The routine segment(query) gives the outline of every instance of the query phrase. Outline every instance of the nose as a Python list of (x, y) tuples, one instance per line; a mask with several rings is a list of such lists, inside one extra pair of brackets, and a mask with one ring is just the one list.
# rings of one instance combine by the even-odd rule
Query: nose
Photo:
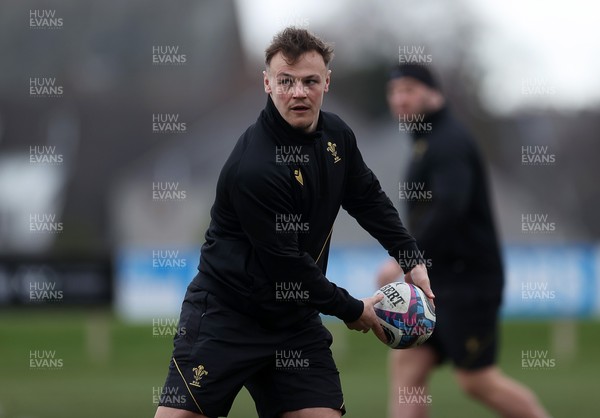
[(306, 97), (307, 94), (306, 89), (303, 84), (301, 80), (299, 80), (294, 83), (293, 90), (293, 97), (295, 98), (302, 97)]
[(401, 93), (397, 93), (390, 96), (389, 101), (390, 108), (393, 109), (394, 113), (403, 113), (409, 105), (410, 101), (407, 95)]
[(408, 100), (407, 95), (401, 92), (394, 92), (391, 96), (390, 100), (394, 105), (398, 106), (402, 106), (406, 104)]

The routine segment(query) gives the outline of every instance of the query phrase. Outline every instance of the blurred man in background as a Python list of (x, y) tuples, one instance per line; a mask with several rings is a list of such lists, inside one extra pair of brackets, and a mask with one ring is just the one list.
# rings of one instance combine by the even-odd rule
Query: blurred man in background
[[(503, 272), (500, 252), (491, 210), (484, 167), (475, 143), (463, 126), (457, 122), (446, 105), (444, 97), (430, 71), (423, 65), (403, 64), (393, 68), (387, 88), (387, 100), (391, 112), (399, 121), (400, 130), (408, 132), (414, 141), (412, 158), (405, 181), (399, 184), (399, 197), (407, 202), (409, 229), (419, 243), (422, 258), (428, 261), (432, 287), (436, 289), (436, 328), (431, 338), (422, 346), (408, 350), (394, 350), (390, 352), (391, 393), (389, 405), (390, 418), (427, 416), (427, 403), (399, 403), (399, 393), (421, 393), (426, 390), (428, 377), (433, 369), (447, 360), (452, 362), (458, 382), (463, 391), (505, 417), (524, 418), (546, 418), (547, 414), (529, 389), (504, 375), (496, 365), (498, 338), (498, 318), (503, 286)], [(397, 263), (391, 261), (382, 268), (377, 279), (380, 286), (399, 279), (402, 274)]]

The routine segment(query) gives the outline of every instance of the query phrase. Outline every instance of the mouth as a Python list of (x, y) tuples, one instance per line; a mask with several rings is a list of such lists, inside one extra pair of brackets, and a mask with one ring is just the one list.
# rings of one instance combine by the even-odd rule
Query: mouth
[(295, 105), (291, 107), (290, 106), (290, 110), (295, 113), (304, 113), (311, 109), (310, 108), (310, 107), (303, 105)]

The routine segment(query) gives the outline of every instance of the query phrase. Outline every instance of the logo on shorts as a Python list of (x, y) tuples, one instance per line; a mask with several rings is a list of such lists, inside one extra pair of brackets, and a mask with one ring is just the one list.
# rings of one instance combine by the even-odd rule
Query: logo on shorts
[(465, 345), (466, 350), (470, 353), (475, 353), (479, 351), (480, 349), (480, 345), (481, 345), (477, 337), (471, 337), (466, 340)]
[(193, 382), (190, 382), (190, 385), (198, 387), (201, 387), (200, 382), (201, 379), (206, 375), (208, 375), (208, 373), (205, 369), (203, 365), (196, 366), (198, 367), (193, 368), (194, 376)]
[(334, 163), (341, 161), (341, 157), (338, 157), (336, 147), (338, 146), (334, 143), (330, 142), (326, 143), (328, 144), (327, 151), (329, 151), (332, 155), (334, 158)]

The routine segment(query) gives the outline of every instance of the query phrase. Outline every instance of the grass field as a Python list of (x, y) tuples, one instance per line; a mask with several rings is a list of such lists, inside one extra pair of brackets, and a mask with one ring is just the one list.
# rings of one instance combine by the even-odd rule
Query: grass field
[[(153, 336), (153, 326), (132, 326), (121, 323), (108, 312), (88, 312), (76, 310), (37, 311), (4, 311), (0, 316), (0, 418), (112, 418), (152, 417), (156, 407), (153, 403), (153, 390), (163, 385), (172, 343), (171, 337)], [(504, 322), (500, 364), (507, 373), (532, 387), (555, 418), (564, 417), (590, 418), (599, 416), (597, 394), (600, 371), (600, 358), (597, 353), (600, 340), (600, 329), (598, 322), (577, 322), (575, 328), (577, 347), (572, 354), (561, 354), (553, 343), (553, 335), (561, 332), (561, 326), (546, 322)], [(387, 400), (386, 357), (387, 349), (372, 336), (349, 331), (336, 320), (327, 324), (335, 337), (333, 350), (341, 375), (349, 417), (384, 418)], [(493, 415), (461, 394), (448, 367), (443, 367), (436, 373), (431, 386), (431, 409), (433, 417), (485, 418)], [(521, 363), (522, 350), (548, 350), (548, 357), (554, 359), (555, 367), (523, 369)], [(256, 417), (253, 403), (244, 389), (238, 397), (230, 414), (234, 418)], [(43, 353), (54, 352), (55, 367), (31, 368), (31, 352)]]

